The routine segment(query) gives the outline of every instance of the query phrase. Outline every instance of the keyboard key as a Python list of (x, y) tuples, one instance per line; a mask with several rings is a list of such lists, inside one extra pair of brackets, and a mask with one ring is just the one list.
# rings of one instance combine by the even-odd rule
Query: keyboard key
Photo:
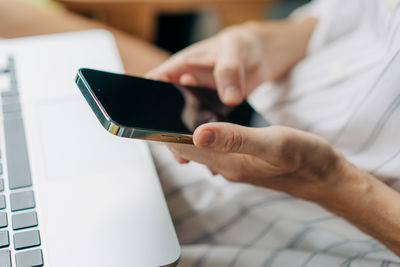
[[(18, 95), (14, 96), (4, 97), (2, 92), (2, 104), (5, 105), (9, 104), (20, 103)], [(3, 111), (4, 116), (3, 117), (8, 119), (11, 118), (21, 117), (21, 112), (16, 112), (15, 114), (11, 113), (4, 113)], [(19, 116), (14, 116), (17, 115)]]
[(33, 250), (20, 252), (15, 255), (16, 263), (16, 267), (36, 267), (43, 266), (43, 259), (42, 250), (38, 249), (37, 250)]
[(7, 230), (2, 230), (4, 231), (0, 231), (0, 248), (7, 247), (9, 246), (9, 234)]
[(6, 208), (6, 204), (5, 197), (4, 195), (0, 195), (0, 209), (5, 209)]
[(31, 174), (30, 169), (27, 149), (24, 129), (22, 117), (19, 116), (11, 118), (7, 118), (7, 116), (4, 116), (4, 128), (6, 151), (7, 164), (8, 170), (9, 188), (13, 189), (30, 186), (32, 185)]
[(38, 225), (37, 215), (36, 212), (28, 212), (26, 213), (21, 213), (12, 215), (12, 226), (14, 230), (17, 230), (26, 228), (33, 227)]
[[(0, 215), (0, 228), (3, 228), (8, 226), (7, 213), (5, 212), (1, 212)], [(0, 266), (1, 267), (1, 264)]]
[(1, 94), (2, 98), (17, 97), (18, 100), (19, 92), (16, 90), (6, 90), (8, 91), (3, 91)]
[(21, 111), (21, 107), (20, 103), (16, 101), (16, 102), (7, 103), (7, 102), (3, 104), (3, 113), (20, 113)]
[(14, 211), (29, 209), (35, 207), (35, 202), (34, 198), (33, 191), (23, 191), (25, 192), (12, 193), (10, 196), (10, 202), (11, 210)]
[(10, 250), (0, 250), (0, 266), (3, 267), (11, 267), (11, 259)]
[(0, 192), (3, 192), (4, 190), (4, 179), (1, 178), (0, 181)]
[(14, 234), (14, 246), (16, 250), (21, 249), (28, 248), (36, 246), (39, 246), (41, 242), (40, 240), (39, 231), (37, 230), (33, 230), (31, 231), (19, 232)]
[[(11, 87), (11, 78), (9, 74), (10, 73), (6, 73), (0, 72), (0, 91), (9, 90)], [(4, 70), (3, 66), (0, 66), (0, 69), (1, 71)]]

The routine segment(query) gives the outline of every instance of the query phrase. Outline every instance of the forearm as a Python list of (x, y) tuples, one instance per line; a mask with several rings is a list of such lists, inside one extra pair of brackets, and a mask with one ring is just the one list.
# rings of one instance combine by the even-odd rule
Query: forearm
[(327, 209), (348, 220), (361, 230), (375, 238), (385, 245), (395, 253), (400, 256), (400, 193), (389, 187), (373, 176), (361, 170), (342, 158), (338, 163), (336, 168), (333, 168), (331, 174), (333, 179), (335, 178), (339, 181), (330, 194), (326, 194), (326, 198), (318, 202)]

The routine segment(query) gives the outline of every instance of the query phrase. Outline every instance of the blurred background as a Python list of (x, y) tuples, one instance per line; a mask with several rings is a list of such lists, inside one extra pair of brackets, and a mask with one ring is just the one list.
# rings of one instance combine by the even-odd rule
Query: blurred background
[[(295, 8), (308, 2), (310, 0), (28, 0), (40, 5), (55, 6), (57, 8), (66, 9), (80, 14), (88, 18), (107, 24), (146, 41), (150, 42), (172, 53), (176, 52), (195, 42), (202, 40), (213, 35), (223, 28), (232, 25), (252, 20), (279, 19), (287, 17)], [(227, 120), (236, 123), (261, 127), (269, 124), (256, 114), (248, 104), (245, 103), (235, 108)]]
[(122, 30), (135, 36), (155, 44), (173, 53), (195, 42), (208, 37), (218, 32), (221, 28), (251, 20), (274, 19), (284, 18), (295, 8), (310, 0), (25, 0), (44, 6), (54, 6), (58, 8), (64, 8)]
[[(55, 9), (62, 12), (55, 12), (59, 18), (67, 10), (118, 29), (130, 35), (154, 44), (170, 53), (174, 53), (193, 43), (211, 36), (225, 27), (249, 21), (272, 19), (282, 19), (288, 16), (295, 8), (310, 1), (308, 0), (22, 0), (47, 9)], [(16, 29), (8, 30), (0, 24), (0, 31), (9, 33), (0, 37), (14, 37), (55, 31), (59, 32), (61, 28), (67, 31), (73, 28), (71, 20), (60, 19), (57, 26), (44, 18), (34, 18), (29, 9), (19, 12), (13, 12), (20, 7), (8, 5), (8, 8), (13, 10), (12, 14), (6, 10), (0, 10), (0, 21), (10, 19), (17, 25)], [(245, 103), (235, 109), (228, 119), (232, 122), (244, 125), (263, 126), (268, 124), (252, 110), (250, 106)], [(150, 64), (146, 58), (142, 58), (140, 65)], [(124, 63), (130, 63), (129, 57)], [(35, 29), (35, 27), (48, 30)], [(57, 19), (51, 17), (52, 21)], [(135, 51), (130, 50), (130, 54)]]

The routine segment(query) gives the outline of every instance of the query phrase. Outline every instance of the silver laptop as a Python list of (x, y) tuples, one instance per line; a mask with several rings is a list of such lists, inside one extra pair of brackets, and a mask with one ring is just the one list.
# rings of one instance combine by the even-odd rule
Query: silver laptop
[(74, 80), (78, 67), (88, 67), (117, 72), (124, 72), (112, 34), (105, 31), (95, 30), (0, 41), (0, 148), (1, 152), (0, 179), (0, 267), (51, 266), (61, 267), (68, 266), (119, 266), (175, 266), (180, 256), (180, 248), (151, 157), (148, 146), (141, 141), (113, 136), (104, 130), (74, 84)]

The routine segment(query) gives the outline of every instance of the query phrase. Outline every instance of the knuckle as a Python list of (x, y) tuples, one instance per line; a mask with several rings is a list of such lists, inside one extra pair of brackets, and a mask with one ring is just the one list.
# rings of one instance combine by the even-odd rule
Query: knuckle
[(180, 68), (186, 69), (190, 67), (194, 64), (194, 61), (188, 56), (183, 56), (180, 60), (176, 62), (176, 65), (180, 65), (182, 67)]
[(228, 41), (236, 37), (238, 30), (240, 27), (237, 25), (232, 25), (227, 27), (220, 32), (218, 36), (221, 43), (224, 43), (224, 41)]
[(244, 144), (244, 139), (242, 135), (236, 131), (231, 131), (228, 135), (224, 140), (223, 148), (223, 152), (231, 152), (233, 153), (241, 151)]
[(278, 159), (279, 157), (281, 163), (285, 168), (289, 170), (293, 170), (298, 169), (301, 164), (301, 155), (297, 152), (299, 152), (299, 144), (297, 140), (293, 138), (293, 136), (289, 133), (288, 132), (283, 130), (280, 137), (278, 144)]
[(289, 157), (293, 154), (294, 150), (295, 149), (294, 144), (291, 139), (286, 135), (282, 135), (279, 143), (280, 149), (279, 148), (279, 153), (281, 157)]
[(169, 63), (172, 65), (178, 66), (178, 65), (182, 67), (188, 67), (186, 66), (190, 65), (190, 61), (192, 57), (189, 53), (177, 53), (179, 54), (175, 54), (170, 60)]
[(243, 24), (233, 25), (225, 28), (222, 32), (221, 30), (219, 37), (220, 37), (220, 41), (227, 43), (228, 43), (232, 41), (238, 40), (246, 29), (245, 23)]
[(254, 20), (250, 20), (250, 21), (245, 22), (243, 25), (244, 28), (248, 28), (253, 29), (258, 28), (260, 24), (258, 21)]
[(237, 62), (231, 62), (231, 63), (218, 67), (215, 69), (214, 74), (217, 76), (235, 75), (239, 73), (240, 71), (240, 64)]

